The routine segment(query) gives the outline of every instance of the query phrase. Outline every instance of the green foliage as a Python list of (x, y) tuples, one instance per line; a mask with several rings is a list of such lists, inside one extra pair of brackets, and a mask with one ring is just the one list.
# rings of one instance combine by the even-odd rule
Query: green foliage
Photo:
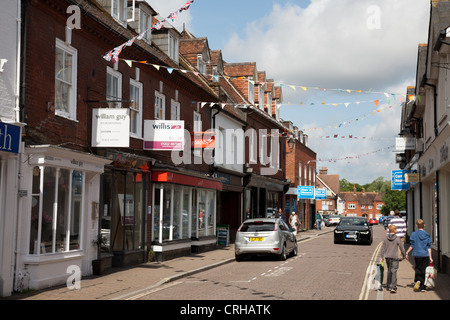
[(406, 192), (404, 191), (391, 190), (391, 182), (388, 180), (384, 180), (384, 177), (379, 177), (370, 183), (362, 185), (356, 183), (352, 183), (345, 179), (340, 179), (340, 192), (352, 192), (355, 185), (356, 191), (360, 192), (364, 189), (368, 192), (375, 192), (383, 194), (383, 201), (385, 205), (382, 207), (381, 211), (384, 215), (388, 215), (390, 211), (401, 210), (406, 210)]

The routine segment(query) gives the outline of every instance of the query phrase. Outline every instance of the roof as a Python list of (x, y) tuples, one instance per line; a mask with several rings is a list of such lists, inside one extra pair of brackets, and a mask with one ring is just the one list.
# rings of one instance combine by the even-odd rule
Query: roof
[(340, 196), (343, 201), (350, 202), (357, 202), (361, 205), (371, 205), (375, 203), (376, 202), (383, 202), (382, 197), (382, 195), (376, 192), (342, 192), (341, 191)]

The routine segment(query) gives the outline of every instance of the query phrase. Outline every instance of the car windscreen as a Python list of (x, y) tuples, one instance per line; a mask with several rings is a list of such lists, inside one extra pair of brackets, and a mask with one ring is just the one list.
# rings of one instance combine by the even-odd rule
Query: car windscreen
[(244, 223), (240, 229), (241, 232), (253, 232), (270, 231), (274, 231), (275, 229), (276, 224), (273, 222), (261, 222), (258, 221), (254, 222)]
[(341, 220), (339, 225), (342, 226), (365, 226), (367, 225), (367, 221), (364, 219), (356, 219), (346, 218)]

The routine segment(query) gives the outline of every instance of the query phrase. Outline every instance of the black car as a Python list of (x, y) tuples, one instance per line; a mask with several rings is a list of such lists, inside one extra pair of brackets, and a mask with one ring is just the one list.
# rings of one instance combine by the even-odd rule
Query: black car
[(365, 243), (370, 245), (373, 240), (373, 232), (372, 228), (368, 223), (367, 219), (363, 217), (342, 217), (339, 224), (337, 226), (334, 231), (334, 243), (343, 243), (347, 242), (356, 243)]

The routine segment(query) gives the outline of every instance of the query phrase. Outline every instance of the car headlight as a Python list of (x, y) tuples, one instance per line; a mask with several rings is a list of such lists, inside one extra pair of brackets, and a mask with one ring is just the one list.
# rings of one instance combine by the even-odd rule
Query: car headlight
[(363, 231), (359, 233), (366, 235), (369, 234), (369, 231)]
[(334, 232), (340, 234), (344, 232), (339, 230), (334, 230)]

